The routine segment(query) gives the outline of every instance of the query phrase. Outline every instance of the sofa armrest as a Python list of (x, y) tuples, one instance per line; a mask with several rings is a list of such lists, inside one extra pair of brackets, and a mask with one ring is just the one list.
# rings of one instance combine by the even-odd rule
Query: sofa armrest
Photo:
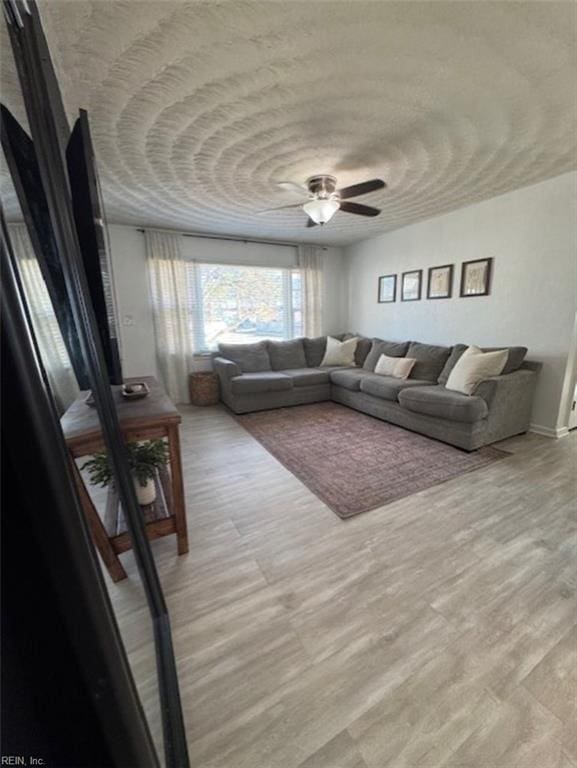
[(219, 378), (221, 399), (228, 405), (231, 406), (232, 395), (231, 386), (231, 378), (241, 375), (242, 371), (236, 363), (226, 358), (217, 355), (213, 359), (213, 368)]
[(487, 398), (489, 412), (487, 417), (485, 441), (488, 443), (525, 432), (529, 429), (534, 395), (537, 379), (537, 372), (529, 369), (519, 369), (512, 373), (489, 378), (478, 385), (475, 394)]
[(225, 358), (217, 356), (218, 357), (213, 358), (213, 367), (219, 378), (222, 385), (226, 384), (232, 377), (240, 375), (242, 372), (239, 366), (234, 362)]
[(525, 369), (519, 369), (511, 373), (489, 377), (478, 384), (473, 394), (484, 398), (489, 406), (496, 397), (503, 397), (507, 398), (519, 396), (522, 397), (527, 390), (532, 394), (536, 380), (536, 371)]

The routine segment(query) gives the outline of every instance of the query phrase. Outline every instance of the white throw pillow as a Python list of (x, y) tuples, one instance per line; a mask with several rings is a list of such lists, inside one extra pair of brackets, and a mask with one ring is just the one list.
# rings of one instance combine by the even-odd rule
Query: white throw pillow
[(394, 376), (394, 372), (398, 361), (398, 358), (391, 357), (384, 354), (381, 354), (375, 366), (374, 373), (381, 375), (385, 375)]
[(416, 358), (398, 358), (397, 366), (393, 375), (397, 378), (406, 379), (408, 378), (416, 362)]
[(452, 370), (446, 384), (446, 389), (461, 392), (468, 395), (472, 395), (479, 383), (485, 379), (501, 374), (507, 362), (508, 350), (503, 350), (485, 353), (476, 346), (469, 346), (462, 355)]
[(416, 361), (414, 358), (398, 358), (392, 357), (382, 354), (379, 358), (373, 372), (379, 375), (388, 375), (396, 378), (407, 379)]
[(342, 342), (328, 335), (325, 353), (320, 366), (355, 366), (355, 354), (358, 341), (357, 337), (352, 338)]

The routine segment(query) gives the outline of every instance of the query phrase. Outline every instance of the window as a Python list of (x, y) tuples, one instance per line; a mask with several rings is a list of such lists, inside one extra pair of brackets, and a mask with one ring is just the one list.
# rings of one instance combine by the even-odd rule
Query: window
[(218, 343), (233, 343), (254, 342), (266, 339), (289, 339), (303, 334), (302, 309), (302, 287), (300, 271), (286, 268), (275, 268), (203, 263), (189, 263), (188, 267), (190, 300), (192, 308), (192, 326), (195, 351), (216, 350)]
[[(63, 412), (78, 394), (79, 390), (66, 348), (39, 265), (35, 258), (18, 258), (18, 263), (31, 319), (41, 358), (59, 411)], [(13, 240), (17, 247), (21, 244), (22, 238), (16, 235)]]
[(36, 258), (21, 258), (19, 262), (24, 288), (41, 354), (45, 364), (71, 371), (72, 368), (68, 354), (45, 282)]

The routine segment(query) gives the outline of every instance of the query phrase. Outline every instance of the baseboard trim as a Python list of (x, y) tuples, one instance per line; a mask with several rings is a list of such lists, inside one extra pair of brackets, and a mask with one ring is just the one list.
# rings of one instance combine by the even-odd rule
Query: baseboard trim
[(531, 432), (544, 436), (557, 439), (567, 436), (569, 434), (569, 430), (567, 427), (557, 428), (552, 428), (536, 424), (531, 424), (529, 430)]

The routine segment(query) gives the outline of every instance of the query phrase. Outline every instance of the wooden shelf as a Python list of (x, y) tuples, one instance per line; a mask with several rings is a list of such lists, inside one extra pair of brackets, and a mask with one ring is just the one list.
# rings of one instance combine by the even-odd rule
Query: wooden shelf
[[(166, 468), (155, 476), (156, 498), (152, 504), (140, 506), (146, 525), (164, 519), (172, 517), (171, 479)], [(106, 506), (103, 522), (109, 538), (117, 537), (127, 532), (127, 526), (121, 505), (115, 489), (111, 486), (108, 491)]]

